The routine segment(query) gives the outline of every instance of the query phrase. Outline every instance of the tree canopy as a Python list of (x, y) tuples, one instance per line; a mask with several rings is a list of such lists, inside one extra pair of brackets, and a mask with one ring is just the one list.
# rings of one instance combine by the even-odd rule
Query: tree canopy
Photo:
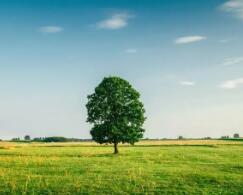
[(146, 112), (142, 103), (139, 99), (140, 95), (129, 83), (129, 82), (121, 78), (117, 77), (106, 77), (95, 89), (94, 93), (88, 96), (88, 102), (86, 106), (87, 107), (88, 115), (87, 122), (88, 122), (94, 125), (90, 132), (92, 136), (93, 140), (101, 144), (104, 143), (114, 143), (114, 153), (118, 153), (117, 145), (121, 142), (133, 144), (143, 137), (144, 130), (142, 126), (145, 120), (144, 113)]

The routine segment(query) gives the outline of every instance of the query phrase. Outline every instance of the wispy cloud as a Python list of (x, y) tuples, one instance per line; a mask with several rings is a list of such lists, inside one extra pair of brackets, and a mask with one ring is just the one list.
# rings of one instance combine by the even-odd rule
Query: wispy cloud
[(232, 89), (236, 88), (241, 85), (243, 85), (243, 78), (236, 78), (238, 79), (228, 80), (223, 82), (220, 86), (221, 88), (228, 89)]
[(176, 44), (185, 44), (201, 41), (207, 39), (207, 37), (203, 36), (196, 35), (192, 36), (186, 36), (177, 38), (174, 42)]
[(237, 18), (243, 20), (243, 0), (228, 0), (228, 1), (224, 3), (224, 4), (220, 6), (220, 9), (226, 12), (230, 13)]
[(97, 22), (97, 27), (103, 29), (108, 29), (112, 30), (119, 29), (126, 27), (128, 24), (128, 20), (133, 17), (135, 16), (125, 13), (119, 13), (117, 14), (113, 14), (111, 17), (111, 18), (106, 19), (98, 23)]
[(63, 29), (63, 28), (59, 26), (43, 26), (39, 28), (39, 31), (43, 33), (58, 33), (64, 30)]
[(223, 61), (222, 65), (225, 66), (229, 66), (242, 63), (243, 65), (243, 57), (236, 57), (234, 58), (227, 58)]
[(194, 86), (195, 84), (195, 82), (191, 81), (180, 81), (179, 84), (185, 86)]
[(218, 43), (220, 43), (224, 44), (229, 42), (233, 39), (222, 39), (218, 41), (220, 42)]
[(137, 53), (139, 51), (137, 49), (133, 48), (128, 48), (130, 49), (126, 49), (125, 52), (126, 53), (131, 53), (129, 54)]

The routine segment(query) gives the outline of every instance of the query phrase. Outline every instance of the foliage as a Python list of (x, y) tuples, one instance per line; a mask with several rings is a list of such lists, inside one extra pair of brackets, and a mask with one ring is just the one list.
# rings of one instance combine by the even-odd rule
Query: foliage
[(235, 138), (240, 138), (240, 135), (237, 133), (236, 133), (232, 136)]
[(88, 116), (87, 121), (94, 125), (91, 131), (92, 138), (97, 142), (101, 144), (104, 143), (114, 143), (115, 153), (117, 153), (117, 144), (121, 142), (133, 144), (143, 137), (144, 130), (142, 126), (145, 120), (144, 114), (145, 112), (142, 102), (139, 99), (140, 95), (128, 82), (121, 78), (117, 77), (107, 77), (95, 88), (95, 92), (91, 95), (88, 96), (88, 102), (86, 106), (88, 111)]
[(24, 138), (25, 141), (30, 141), (31, 139), (29, 135), (26, 135)]
[(67, 142), (68, 141), (67, 138), (63, 137), (46, 137), (42, 140), (45, 142)]
[(65, 142), (69, 141), (68, 138), (62, 137), (52, 136), (54, 137), (38, 137), (33, 139), (34, 142)]
[(21, 141), (19, 137), (15, 138), (12, 138), (12, 140), (10, 140), (16, 142)]
[(229, 139), (231, 137), (227, 136), (221, 136), (221, 139)]
[(44, 138), (40, 137), (36, 137), (35, 139), (34, 137), (32, 141), (37, 142), (43, 142)]
[(55, 137), (37, 137), (32, 140), (34, 142), (88, 142), (92, 140), (90, 139), (83, 139), (73, 138), (59, 137), (53, 136)]

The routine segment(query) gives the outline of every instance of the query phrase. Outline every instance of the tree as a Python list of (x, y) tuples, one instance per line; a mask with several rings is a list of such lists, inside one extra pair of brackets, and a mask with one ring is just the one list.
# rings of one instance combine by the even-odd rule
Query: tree
[(37, 137), (32, 139), (34, 140), (32, 141), (37, 142), (42, 142), (44, 138), (42, 137)]
[(86, 104), (88, 115), (87, 122), (88, 122), (94, 125), (90, 132), (92, 136), (92, 139), (101, 144), (104, 143), (110, 143), (114, 144), (114, 154), (118, 153), (118, 147), (117, 147), (119, 143), (128, 143), (133, 144), (143, 137), (144, 130), (142, 126), (145, 120), (144, 113), (146, 112), (142, 103), (139, 99), (140, 95), (127, 81), (121, 78), (117, 77), (106, 77), (95, 89), (94, 93), (88, 96), (88, 103)]
[(69, 140), (67, 138), (63, 137), (54, 136), (52, 137), (46, 137), (41, 141), (46, 142), (66, 142)]
[(29, 135), (26, 135), (24, 138), (25, 141), (30, 141), (31, 139)]
[(229, 139), (229, 136), (221, 136), (221, 139)]
[(240, 138), (240, 135), (237, 133), (236, 133), (232, 136), (235, 138)]
[(20, 138), (18, 137), (16, 138), (12, 138), (12, 141), (16, 141), (16, 142), (20, 141)]

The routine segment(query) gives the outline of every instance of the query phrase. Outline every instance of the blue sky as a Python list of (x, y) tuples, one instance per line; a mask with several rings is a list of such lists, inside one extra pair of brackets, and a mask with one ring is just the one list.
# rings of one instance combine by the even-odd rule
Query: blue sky
[(89, 138), (90, 125), (86, 123), (86, 109), (87, 95), (93, 92), (94, 87), (106, 76), (113, 75), (120, 76), (128, 80), (141, 94), (141, 98), (145, 105), (147, 120), (145, 126), (146, 130), (145, 137), (157, 138), (166, 137), (176, 137), (180, 135), (187, 137), (196, 137), (230, 135), (236, 132), (243, 135), (243, 122), (242, 118), (243, 100), (243, 0), (237, 0), (128, 0), (108, 1), (92, 0), (47, 0), (26, 1), (2, 0), (0, 6), (0, 137), (5, 139), (29, 134), (33, 137), (38, 136), (50, 136), (57, 135), (71, 137)]

